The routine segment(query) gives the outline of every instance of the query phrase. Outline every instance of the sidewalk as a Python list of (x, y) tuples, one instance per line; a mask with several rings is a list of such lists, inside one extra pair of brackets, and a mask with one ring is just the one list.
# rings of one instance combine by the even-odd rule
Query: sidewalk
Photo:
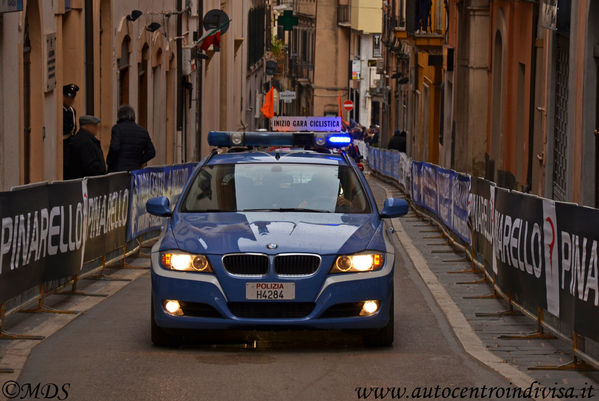
[[(560, 366), (572, 361), (571, 345), (562, 340), (524, 339), (501, 339), (505, 335), (526, 335), (536, 331), (536, 322), (525, 316), (477, 316), (477, 313), (491, 314), (506, 311), (508, 307), (505, 301), (494, 298), (467, 298), (471, 297), (483, 297), (492, 294), (490, 286), (482, 280), (482, 274), (464, 273), (472, 268), (464, 253), (454, 251), (437, 228), (411, 211), (408, 215), (393, 222), (396, 231), (403, 229), (415, 247), (424, 258), (424, 262), (440, 283), (464, 316), (476, 335), (493, 355), (515, 367), (523, 374), (547, 386), (573, 386), (581, 388), (590, 384), (596, 385), (595, 396), (599, 398), (599, 372), (581, 372), (562, 370), (528, 370), (539, 365)], [(366, 177), (375, 195), (377, 203), (381, 209), (385, 198), (389, 196), (400, 198), (406, 198), (399, 189), (380, 180), (367, 172)], [(401, 235), (397, 235), (405, 249)], [(463, 344), (467, 350), (469, 344)], [(451, 324), (451, 318), (446, 316)]]
[[(98, 294), (94, 296), (63, 295), (57, 294), (48, 295), (43, 305), (51, 310), (64, 311), (57, 313), (25, 313), (17, 312), (6, 319), (6, 329), (9, 334), (39, 336), (44, 336), (43, 340), (0, 340), (0, 368), (8, 370), (0, 375), (0, 384), (12, 380), (17, 380), (33, 348), (45, 339), (56, 333), (83, 314), (124, 288), (141, 276), (149, 273), (149, 258), (133, 256), (127, 259), (129, 268), (122, 269), (118, 266), (108, 267), (104, 270), (105, 279), (84, 279), (79, 282), (78, 290), (86, 294)], [(60, 292), (68, 293), (71, 288), (70, 284)], [(25, 309), (34, 309), (38, 304), (32, 304)], [(0, 395), (0, 400), (4, 399)]]

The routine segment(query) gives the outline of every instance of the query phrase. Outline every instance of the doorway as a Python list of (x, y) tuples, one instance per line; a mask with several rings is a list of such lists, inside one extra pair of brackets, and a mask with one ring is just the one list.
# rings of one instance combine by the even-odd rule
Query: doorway
[(141, 60), (138, 66), (138, 124), (147, 129), (148, 127), (148, 81), (149, 73), (148, 69), (149, 53), (148, 45), (144, 45), (141, 54)]
[(23, 116), (22, 169), (21, 181), (25, 184), (44, 180), (44, 136), (43, 101), (42, 42), (39, 7), (37, 1), (29, 1), (27, 5), (23, 41), (23, 84), (22, 88), (23, 100)]
[(111, 25), (112, 21), (111, 4), (111, 0), (102, 0), (100, 4), (100, 64), (99, 73), (100, 71), (98, 90), (100, 94), (99, 99), (99, 104), (101, 123), (101, 130), (100, 134), (102, 146), (106, 154), (110, 143), (111, 127), (113, 119), (113, 95), (113, 62), (112, 32)]
[(597, 70), (596, 75), (597, 86), (596, 93), (596, 120), (594, 133), (595, 135), (595, 159), (596, 163), (595, 174), (595, 207), (599, 209), (599, 62), (596, 67)]
[(23, 157), (23, 175), (24, 183), (27, 184), (31, 182), (30, 162), (31, 154), (31, 70), (31, 43), (29, 33), (29, 24), (26, 24), (25, 31), (23, 53), (23, 101), (24, 105), (23, 112), (24, 118)]
[[(495, 35), (492, 75), (492, 105), (490, 151), (489, 152), (495, 163), (496, 170), (503, 169), (503, 78), (504, 71), (503, 52), (503, 38), (501, 32), (497, 31)], [(493, 170), (493, 176), (485, 178), (496, 180), (495, 173)]]
[(117, 62), (119, 70), (119, 90), (118, 95), (119, 105), (130, 105), (129, 96), (130, 55), (129, 46), (130, 48), (130, 39), (128, 35), (123, 39), (121, 51), (121, 56)]

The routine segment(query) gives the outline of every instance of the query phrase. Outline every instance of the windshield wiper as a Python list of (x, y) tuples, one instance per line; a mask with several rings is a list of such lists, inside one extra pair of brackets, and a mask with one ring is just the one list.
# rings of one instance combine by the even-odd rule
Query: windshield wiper
[(237, 211), (240, 212), (297, 212), (318, 213), (330, 213), (329, 211), (325, 210), (316, 209), (302, 208), (264, 208), (262, 209), (244, 209)]

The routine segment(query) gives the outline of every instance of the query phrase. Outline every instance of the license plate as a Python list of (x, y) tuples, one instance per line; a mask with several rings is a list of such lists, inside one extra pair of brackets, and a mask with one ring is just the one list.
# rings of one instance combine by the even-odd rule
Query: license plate
[(275, 300), (295, 300), (295, 283), (263, 283), (259, 282), (257, 283), (253, 282), (251, 283), (246, 283), (246, 299), (251, 300), (262, 300), (266, 301)]

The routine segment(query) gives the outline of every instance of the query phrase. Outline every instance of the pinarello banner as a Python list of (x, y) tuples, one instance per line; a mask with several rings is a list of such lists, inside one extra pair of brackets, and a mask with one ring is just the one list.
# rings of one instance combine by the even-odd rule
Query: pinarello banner
[(436, 185), (435, 194), (437, 198), (438, 210), (438, 215), (443, 222), (448, 227), (452, 227), (453, 198), (452, 183), (454, 175), (453, 171), (437, 167), (435, 172), (436, 176)]
[[(473, 178), (423, 162), (411, 162), (409, 179), (412, 200), (415, 204), (432, 212), (466, 243), (471, 243), (477, 259), (481, 260), (502, 291), (530, 309), (542, 308), (560, 319), (562, 326), (599, 342), (599, 227), (599, 210), (555, 201), (513, 191), (497, 188), (495, 183), (479, 178)], [(385, 151), (370, 148), (371, 164), (375, 170), (384, 174), (380, 153)], [(403, 153), (400, 157), (399, 174), (392, 170), (393, 177), (402, 182)]]
[(85, 179), (87, 190), (86, 236), (84, 261), (94, 260), (124, 245), (126, 241), (127, 223), (128, 219), (131, 177), (129, 173), (123, 172)]
[(392, 172), (392, 176), (399, 184), (401, 181), (401, 153), (397, 152), (391, 152), (392, 163), (391, 168)]
[(451, 229), (466, 243), (471, 245), (471, 239), (470, 230), (468, 226), (468, 208), (471, 180), (470, 176), (457, 173), (454, 172), (452, 176), (451, 188), (452, 196), (452, 212)]
[(559, 299), (553, 299), (551, 307), (555, 310), (559, 310), (560, 319), (570, 324), (576, 332), (599, 342), (599, 273), (598, 269), (599, 259), (599, 210), (563, 203), (554, 203), (546, 199), (544, 209), (544, 224), (546, 239), (545, 243), (552, 270), (557, 273), (547, 282), (548, 290), (555, 295), (559, 286)]
[(422, 169), (423, 163), (419, 162), (413, 162), (411, 172), (412, 170), (412, 176), (411, 197), (413, 202), (417, 205), (422, 207), (424, 206), (423, 199)]
[(399, 181), (402, 186), (404, 190), (408, 190), (411, 186), (410, 180), (411, 182), (412, 163), (411, 159), (404, 153), (400, 153), (400, 166)]
[(85, 206), (85, 188), (81, 180), (74, 180), (22, 187), (14, 191), (0, 193), (0, 217), (2, 222), (0, 236), (0, 302), (3, 302), (33, 287), (45, 282), (70, 277), (80, 272), (83, 261)]
[[(552, 302), (559, 295), (553, 291), (549, 291), (548, 285), (557, 274), (557, 269), (553, 269), (551, 264), (546, 263), (552, 259), (551, 248), (552, 239), (547, 237), (544, 232), (544, 225), (545, 221), (543, 199), (514, 191), (497, 188), (495, 192), (495, 206), (493, 220), (493, 246), (497, 270), (497, 284), (507, 294), (511, 294), (513, 298), (522, 304), (540, 306), (555, 314), (556, 310), (551, 308)], [(545, 258), (547, 252), (549, 258)]]
[(483, 263), (489, 272), (496, 274), (497, 272), (493, 250), (493, 230), (495, 195), (495, 184), (482, 178), (472, 177), (470, 185), (470, 190), (468, 210), (472, 236), (472, 244), (477, 257), (482, 259)]
[(85, 217), (86, 189), (81, 180), (73, 180), (53, 183), (48, 186), (48, 211), (49, 215), (48, 222), (48, 255), (46, 259), (43, 282), (71, 277), (80, 272), (83, 262)]
[(57, 244), (56, 229), (50, 230), (50, 210), (48, 206), (48, 184), (44, 184), (9, 192), (0, 192), (0, 217), (1, 221), (0, 244), (0, 304), (16, 296), (25, 291), (42, 283), (47, 258), (53, 254), (57, 254), (59, 249), (50, 244)]
[(422, 191), (423, 201), (424, 207), (430, 211), (438, 216), (439, 214), (438, 202), (437, 185), (437, 166), (427, 163), (423, 163), (422, 168)]
[(171, 206), (175, 204), (184, 187), (192, 173), (198, 164), (195, 163), (181, 165), (158, 167), (152, 167), (134, 171), (131, 172), (131, 197), (129, 211), (129, 221), (127, 235), (128, 241), (136, 238), (149, 231), (161, 229), (164, 223), (165, 219), (160, 217), (150, 215), (146, 210), (146, 202), (151, 198), (164, 196), (169, 199)]

